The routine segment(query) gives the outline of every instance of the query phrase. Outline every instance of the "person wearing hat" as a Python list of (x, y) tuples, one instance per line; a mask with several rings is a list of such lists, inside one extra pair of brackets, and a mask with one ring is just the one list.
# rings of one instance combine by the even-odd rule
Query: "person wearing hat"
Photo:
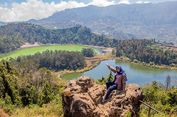
[(107, 90), (106, 93), (103, 98), (103, 102), (105, 102), (105, 99), (106, 101), (113, 90), (117, 90), (117, 88), (120, 93), (124, 93), (125, 91), (125, 89), (127, 78), (125, 73), (121, 66), (116, 66), (115, 68), (109, 65), (106, 66), (111, 70), (111, 71), (115, 73), (115, 76), (113, 82), (111, 81), (106, 82), (106, 86)]

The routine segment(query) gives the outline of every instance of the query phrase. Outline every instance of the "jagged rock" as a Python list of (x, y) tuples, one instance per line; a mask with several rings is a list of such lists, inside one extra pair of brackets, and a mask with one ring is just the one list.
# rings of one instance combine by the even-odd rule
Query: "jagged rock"
[(1, 109), (0, 110), (0, 117), (8, 117), (10, 116)]
[(132, 117), (136, 117), (138, 116), (139, 108), (141, 103), (138, 101), (143, 99), (142, 91), (140, 87), (138, 85), (134, 84), (129, 84), (126, 88), (126, 93), (124, 94), (117, 94), (116, 91), (113, 92), (107, 101), (108, 102), (103, 103), (101, 102), (102, 98), (106, 91), (104, 86), (102, 85), (96, 84), (96, 82), (88, 77), (83, 76), (75, 80), (71, 80), (67, 85), (63, 93), (62, 97), (63, 101), (62, 100), (63, 104), (64, 117), (124, 117), (128, 112), (132, 114)]

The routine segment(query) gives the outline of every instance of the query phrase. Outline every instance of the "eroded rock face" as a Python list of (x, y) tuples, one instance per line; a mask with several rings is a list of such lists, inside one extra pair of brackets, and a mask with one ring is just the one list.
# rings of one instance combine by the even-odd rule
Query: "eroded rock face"
[(8, 117), (10, 116), (1, 109), (0, 110), (0, 117)]
[(96, 82), (89, 78), (84, 76), (81, 77), (75, 80), (71, 80), (67, 85), (63, 93), (62, 100), (63, 98), (63, 105), (64, 117), (124, 117), (128, 112), (132, 114), (133, 117), (138, 117), (138, 115), (140, 104), (139, 100), (142, 100), (143, 97), (141, 88), (138, 85), (134, 84), (129, 84), (126, 88), (126, 93), (124, 94), (116, 94), (116, 91), (113, 92), (105, 103), (102, 103), (102, 98), (106, 92), (105, 88), (106, 89), (103, 85), (96, 84)]

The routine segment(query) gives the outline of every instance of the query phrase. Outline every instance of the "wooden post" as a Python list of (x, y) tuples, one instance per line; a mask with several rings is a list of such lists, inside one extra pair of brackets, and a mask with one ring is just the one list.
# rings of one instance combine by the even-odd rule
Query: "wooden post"
[(161, 112), (151, 106), (140, 100), (141, 103), (153, 110), (157, 112), (157, 113), (161, 113)]
[(151, 112), (151, 108), (149, 106), (148, 113), (148, 117), (152, 116), (150, 114)]

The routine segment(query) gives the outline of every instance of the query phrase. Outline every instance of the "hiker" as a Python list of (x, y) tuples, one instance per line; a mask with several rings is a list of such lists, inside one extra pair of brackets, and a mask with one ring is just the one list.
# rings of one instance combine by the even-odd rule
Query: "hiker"
[(106, 83), (106, 86), (107, 90), (105, 96), (103, 98), (103, 102), (108, 98), (112, 91), (118, 89), (119, 92), (121, 93), (125, 93), (125, 88), (126, 82), (127, 80), (126, 75), (124, 71), (121, 67), (122, 66), (116, 66), (116, 68), (113, 67), (109, 65), (106, 66), (111, 70), (111, 71), (115, 73), (114, 81), (113, 82), (109, 81)]

